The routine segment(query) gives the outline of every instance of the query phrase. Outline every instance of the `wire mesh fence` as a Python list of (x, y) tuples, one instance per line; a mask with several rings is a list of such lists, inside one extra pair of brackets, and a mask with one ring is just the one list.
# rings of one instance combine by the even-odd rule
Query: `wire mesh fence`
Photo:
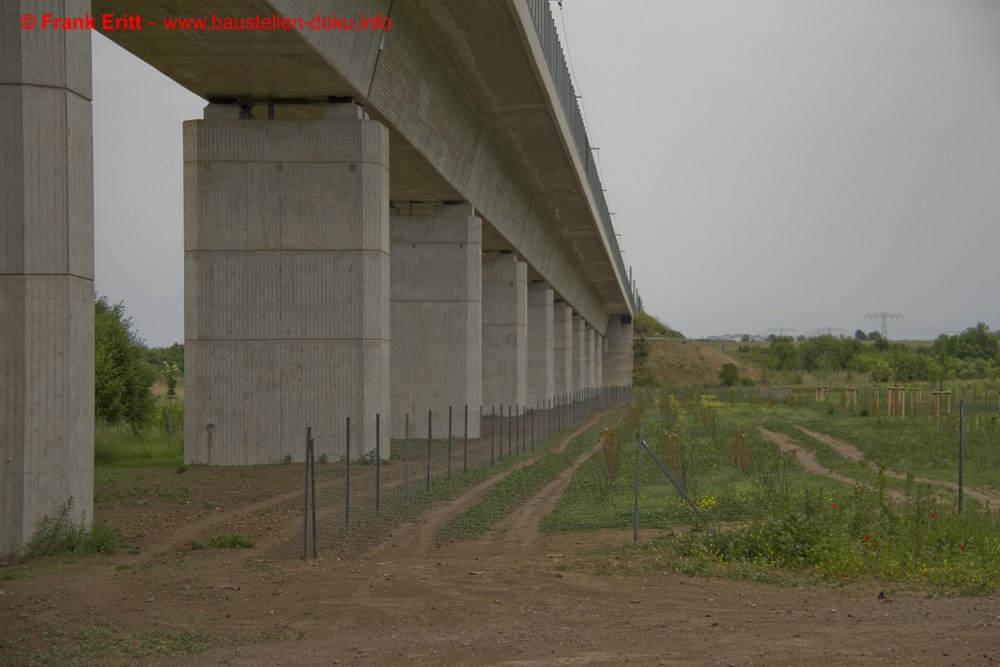
[(833, 408), (872, 416), (901, 417), (930, 414), (939, 416), (956, 414), (959, 401), (964, 402), (966, 413), (1000, 415), (1000, 386), (991, 386), (981, 383), (963, 384), (950, 384), (944, 389), (928, 384), (841, 386), (750, 386), (726, 389), (721, 396), (725, 401), (737, 398), (753, 401), (794, 405), (822, 403)]
[[(916, 484), (935, 479), (934, 495), (961, 508), (963, 483), (983, 488), (993, 488), (1000, 471), (1000, 418), (995, 391), (952, 390), (950, 407), (946, 390), (929, 400), (913, 388), (882, 387), (855, 388), (741, 387), (710, 394), (692, 390), (646, 397), (643, 441), (651, 455), (636, 470), (643, 481), (642, 526), (657, 527), (703, 523), (692, 511), (691, 502), (713, 522), (744, 522), (782, 498), (793, 503), (803, 489), (825, 486), (831, 496), (844, 492), (845, 482), (850, 493), (882, 493), (891, 477), (898, 494), (923, 493)], [(621, 523), (627, 500), (618, 499), (618, 507), (601, 508), (609, 527)], [(621, 452), (623, 457), (638, 455), (632, 442)]]
[[(335, 443), (317, 443), (310, 428), (306, 428), (303, 515), (303, 556), (335, 545), (354, 530), (358, 530), (380, 517), (399, 512), (427, 500), (444, 485), (465, 483), (475, 474), (484, 475), (513, 460), (539, 453), (550, 445), (552, 436), (572, 427), (590, 415), (631, 399), (633, 390), (627, 386), (583, 389), (528, 406), (515, 405), (459, 406), (404, 415), (402, 437), (382, 439), (381, 415), (375, 415), (375, 443), (359, 442), (357, 419), (345, 418), (343, 434)], [(316, 451), (338, 453), (336, 461), (325, 453), (316, 457)]]

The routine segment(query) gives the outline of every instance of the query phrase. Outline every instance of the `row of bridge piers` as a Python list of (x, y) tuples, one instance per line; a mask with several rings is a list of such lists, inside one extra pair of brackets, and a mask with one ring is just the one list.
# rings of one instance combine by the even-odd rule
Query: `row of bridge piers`
[[(374, 442), (367, 432), (380, 414), (383, 438), (400, 431), (404, 414), (430, 410), (442, 415), (453, 405), (527, 405), (588, 388), (631, 383), (631, 314), (609, 314), (593, 300), (580, 307), (559, 294), (513, 250), (484, 247), (484, 221), (467, 202), (397, 203), (390, 198), (389, 130), (351, 101), (325, 105), (320, 118), (272, 121), (251, 119), (239, 103), (209, 103), (202, 118), (184, 124), (185, 461), (234, 465), (278, 462), (310, 425), (317, 438), (340, 431), (344, 416), (357, 419), (360, 443)], [(94, 343), (93, 153), (89, 33), (57, 35), (20, 29), (16, 3), (0, 16), (4, 54), (0, 74), (0, 185), (4, 190), (0, 236), (0, 367), (4, 373), (0, 406), (2, 461), (0, 555), (26, 542), (45, 515), (53, 516), (72, 498), (71, 518), (87, 520), (93, 513)]]

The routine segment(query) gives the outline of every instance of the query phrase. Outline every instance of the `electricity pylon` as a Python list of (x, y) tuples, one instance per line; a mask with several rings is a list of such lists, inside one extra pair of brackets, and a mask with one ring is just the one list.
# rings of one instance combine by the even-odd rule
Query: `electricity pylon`
[(904, 319), (904, 316), (900, 314), (883, 312), (881, 313), (867, 314), (863, 317), (866, 319), (881, 318), (882, 323), (881, 330), (881, 334), (884, 339), (888, 340), (887, 333), (887, 319)]

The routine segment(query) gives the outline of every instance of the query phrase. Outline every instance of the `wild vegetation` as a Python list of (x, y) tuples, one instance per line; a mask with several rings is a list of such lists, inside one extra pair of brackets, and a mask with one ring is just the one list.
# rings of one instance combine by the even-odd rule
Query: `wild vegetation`
[[(183, 366), (183, 346), (178, 343), (166, 348), (148, 348), (133, 327), (131, 319), (126, 316), (124, 303), (110, 304), (104, 296), (95, 302), (95, 462), (99, 465), (133, 466), (155, 464), (180, 465), (182, 461), (183, 441), (183, 403), (175, 391), (182, 380)], [(161, 380), (167, 392), (163, 395), (154, 394), (153, 387), (156, 380)]]
[(956, 379), (997, 379), (1000, 374), (1000, 337), (990, 331), (985, 323), (981, 322), (957, 335), (942, 335), (928, 345), (888, 341), (876, 332), (869, 334), (857, 331), (854, 338), (838, 338), (828, 335), (796, 340), (788, 336), (771, 336), (766, 346), (744, 344), (738, 348), (739, 357), (760, 368), (766, 382), (802, 383), (805, 372), (823, 379), (842, 372), (849, 379), (866, 378), (874, 382), (935, 382), (939, 384)]
[[(931, 481), (955, 482), (958, 468), (957, 422), (926, 414), (892, 418), (869, 414), (862, 408), (845, 408), (843, 394), (830, 394), (818, 404), (812, 391), (786, 394), (784, 399), (764, 398), (766, 391), (733, 389), (717, 395), (691, 388), (654, 393), (642, 410), (643, 435), (717, 531), (708, 531), (649, 457), (643, 456), (640, 477), (640, 528), (670, 531), (621, 554), (623, 562), (647, 568), (665, 568), (691, 574), (712, 574), (772, 581), (853, 581), (873, 578), (890, 587), (915, 588), (942, 595), (991, 595), (1000, 585), (1000, 518), (989, 504), (966, 495), (962, 512), (958, 512), (957, 491)], [(615, 483), (602, 494), (605, 464), (600, 452), (580, 468), (555, 512), (544, 521), (543, 530), (560, 532), (632, 527), (635, 482), (634, 466), (624, 465)], [(1000, 462), (995, 451), (1000, 427), (995, 413), (965, 435), (965, 462), (977, 472), (965, 478), (971, 488), (988, 491), (1000, 490)], [(807, 471), (757, 429), (763, 425), (816, 456), (823, 466), (841, 476), (841, 480)], [(855, 464), (796, 426), (843, 437), (862, 451), (866, 461)], [(636, 460), (636, 437), (622, 438), (622, 461)]]

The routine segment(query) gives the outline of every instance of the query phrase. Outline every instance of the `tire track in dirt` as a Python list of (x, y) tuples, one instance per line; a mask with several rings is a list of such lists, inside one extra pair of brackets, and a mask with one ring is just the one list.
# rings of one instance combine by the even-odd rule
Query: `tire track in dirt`
[(815, 454), (807, 449), (798, 445), (792, 441), (790, 437), (782, 433), (771, 431), (762, 426), (758, 429), (764, 436), (777, 444), (782, 452), (793, 454), (797, 462), (808, 472), (828, 477), (846, 484), (854, 485), (857, 481), (827, 468), (821, 464)]
[[(451, 519), (469, 508), (491, 489), (515, 470), (535, 462), (546, 454), (542, 454), (518, 462), (515, 466), (480, 483), (468, 490), (452, 501), (423, 513), (416, 521), (402, 526), (391, 534), (375, 551), (380, 552), (401, 550), (411, 554), (431, 552), (445, 545), (438, 544), (437, 535)], [(560, 476), (532, 498), (516, 514), (524, 513), (524, 507), (533, 506), (554, 505), (572, 477), (572, 472), (565, 471)], [(586, 421), (580, 426), (560, 440), (548, 453), (563, 452), (572, 440), (594, 424), (604, 413), (599, 413)], [(590, 451), (577, 460), (570, 469), (574, 471), (591, 452)], [(521, 531), (521, 527), (508, 526), (507, 535)], [(533, 530), (537, 533), (537, 524), (541, 519), (542, 513), (534, 524)], [(549, 498), (547, 502), (537, 501), (542, 496)], [(524, 518), (525, 523), (531, 526), (531, 518)], [(479, 543), (471, 543), (478, 550), (482, 549)], [(509, 517), (502, 525), (508, 524), (514, 517)], [(555, 501), (550, 500), (555, 493)], [(491, 546), (496, 542), (488, 541)]]
[(545, 517), (554, 510), (579, 467), (596, 452), (601, 448), (600, 440), (595, 446), (575, 459), (571, 466), (562, 472), (551, 482), (510, 516), (491, 530), (488, 534), (478, 541), (479, 545), (501, 553), (524, 552), (533, 551), (541, 541), (540, 524)]
[[(301, 514), (301, 507), (296, 507), (295, 502), (301, 503), (303, 490), (295, 490), (240, 507), (236, 512), (222, 512), (210, 517), (203, 517), (181, 526), (160, 539), (143, 547), (144, 557), (140, 560), (140, 564), (147, 563), (170, 551), (178, 549), (193, 540), (204, 537), (229, 523), (252, 519), (261, 512), (278, 510), (284, 508), (295, 509)], [(266, 551), (275, 547), (294, 530), (290, 525), (287, 529), (272, 531), (267, 541), (257, 540), (257, 546)]]
[[(869, 469), (877, 471), (878, 467), (872, 462), (867, 460), (862, 452), (852, 445), (829, 435), (813, 431), (796, 424), (795, 428), (812, 438), (828, 445), (840, 454), (852, 462), (863, 462)], [(1000, 507), (1000, 496), (994, 495), (964, 486), (963, 493), (986, 504), (990, 504), (995, 510)], [(914, 481), (931, 485), (941, 489), (946, 489), (957, 492), (959, 487), (957, 483), (914, 476)], [(884, 469), (884, 474), (895, 479), (905, 480), (908, 475), (894, 470)]]

